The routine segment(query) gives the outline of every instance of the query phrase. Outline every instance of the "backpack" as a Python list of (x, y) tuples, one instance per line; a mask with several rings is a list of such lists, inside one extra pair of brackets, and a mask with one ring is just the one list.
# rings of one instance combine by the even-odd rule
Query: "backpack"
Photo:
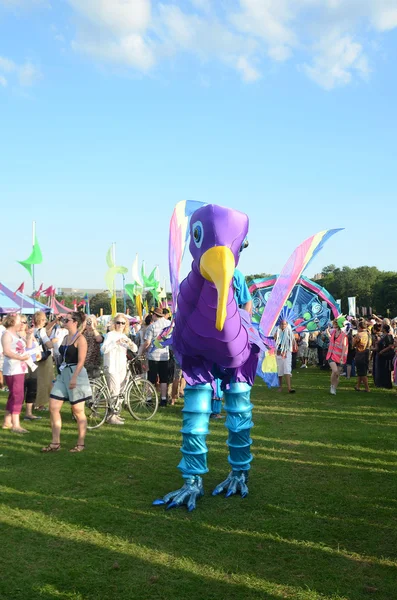
[(51, 350), (47, 349), (47, 348), (41, 338), (40, 331), (39, 329), (34, 335), (35, 338), (39, 345), (41, 356), (40, 362), (42, 362), (48, 359), (48, 357), (52, 355)]

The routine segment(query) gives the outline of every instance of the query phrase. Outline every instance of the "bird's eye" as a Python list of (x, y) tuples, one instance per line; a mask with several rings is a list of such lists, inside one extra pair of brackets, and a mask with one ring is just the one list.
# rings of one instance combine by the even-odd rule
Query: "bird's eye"
[(240, 253), (249, 246), (249, 243), (247, 237), (243, 242), (241, 246), (240, 247), (239, 253)]
[(203, 226), (201, 222), (195, 222), (192, 228), (193, 237), (195, 244), (198, 248), (200, 248), (203, 240)]

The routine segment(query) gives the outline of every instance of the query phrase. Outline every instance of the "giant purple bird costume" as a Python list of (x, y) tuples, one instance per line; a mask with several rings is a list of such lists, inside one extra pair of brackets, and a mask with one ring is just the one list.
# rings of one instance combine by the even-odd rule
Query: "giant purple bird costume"
[[(229, 460), (232, 470), (224, 481), (215, 488), (213, 496), (225, 491), (228, 497), (238, 492), (244, 497), (248, 494), (247, 480), (252, 458), (250, 431), (252, 424), (252, 405), (250, 401), (250, 392), (255, 377), (259, 351), (266, 348), (252, 327), (247, 312), (239, 310), (234, 294), (233, 278), (240, 254), (247, 244), (248, 217), (243, 213), (215, 205), (200, 206), (188, 217), (189, 208), (186, 203), (179, 203), (175, 209), (171, 223), (170, 244), (170, 270), (174, 301), (177, 305), (172, 336), (172, 343), (175, 354), (181, 365), (187, 384), (184, 395), (182, 459), (178, 466), (185, 481), (181, 489), (168, 494), (153, 504), (167, 504), (169, 508), (186, 504), (189, 510), (194, 510), (197, 498), (203, 495), (202, 475), (208, 471), (206, 441), (214, 382), (221, 379), (228, 432)], [(193, 260), (190, 272), (178, 288), (178, 276), (183, 253), (182, 247), (188, 226), (190, 230), (190, 250)], [(201, 203), (189, 203), (194, 210)]]

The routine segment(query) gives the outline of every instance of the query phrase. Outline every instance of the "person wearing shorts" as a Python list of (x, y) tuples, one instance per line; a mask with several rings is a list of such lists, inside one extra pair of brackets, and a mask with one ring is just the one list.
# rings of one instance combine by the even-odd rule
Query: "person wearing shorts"
[(371, 343), (372, 339), (370, 334), (368, 331), (365, 321), (360, 321), (358, 325), (358, 332), (353, 341), (353, 347), (355, 350), (355, 357), (357, 377), (357, 384), (354, 389), (361, 392), (360, 387), (362, 383), (364, 387), (364, 391), (368, 393), (370, 391), (368, 383), (368, 373)]
[(144, 342), (139, 348), (139, 356), (147, 352), (148, 364), (148, 380), (155, 386), (159, 380), (160, 386), (160, 391), (161, 397), (160, 406), (164, 408), (167, 404), (168, 371), (169, 351), (168, 347), (161, 347), (157, 348), (154, 343), (161, 332), (170, 325), (170, 321), (164, 318), (161, 308), (155, 308), (152, 312), (152, 323), (148, 326), (144, 336)]
[(84, 408), (86, 400), (91, 399), (92, 394), (87, 373), (84, 364), (87, 353), (87, 342), (84, 336), (79, 331), (85, 320), (85, 314), (78, 312), (71, 312), (63, 320), (64, 325), (68, 332), (59, 349), (60, 362), (59, 367), (59, 373), (52, 388), (50, 395), (50, 410), (52, 433), (52, 442), (47, 446), (42, 448), (42, 452), (54, 452), (60, 450), (60, 436), (62, 424), (61, 411), (64, 402), (69, 402), (78, 427), (78, 438), (77, 443), (69, 452), (80, 452), (84, 450), (87, 421)]

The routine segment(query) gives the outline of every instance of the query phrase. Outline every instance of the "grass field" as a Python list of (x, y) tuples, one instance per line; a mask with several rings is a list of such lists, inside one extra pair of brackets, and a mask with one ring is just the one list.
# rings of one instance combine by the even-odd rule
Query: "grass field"
[[(181, 486), (181, 479), (176, 467), (179, 460), (181, 406), (164, 409), (151, 422), (139, 423), (128, 417), (124, 427), (105, 426), (87, 435), (86, 451), (78, 455), (67, 452), (76, 442), (75, 426), (66, 407), (61, 452), (40, 455), (39, 448), (50, 441), (48, 417), (29, 425), (30, 434), (22, 437), (5, 430), (0, 432), (0, 545), (0, 600), (188, 599), (263, 599), (332, 600), (397, 600), (397, 392), (377, 390), (369, 394), (353, 392), (354, 381), (342, 381), (337, 397), (329, 395), (329, 375), (312, 368), (294, 375), (295, 396), (267, 389), (258, 381), (253, 390), (255, 428), (252, 432), (254, 460), (250, 478), (250, 494), (247, 499), (211, 497), (211, 490), (228, 474), (225, 422), (211, 422), (211, 433), (208, 439), (210, 472), (205, 476), (205, 495), (190, 515), (185, 508), (169, 511), (150, 505), (153, 499)], [(5, 395), (0, 400), (3, 411)]]

